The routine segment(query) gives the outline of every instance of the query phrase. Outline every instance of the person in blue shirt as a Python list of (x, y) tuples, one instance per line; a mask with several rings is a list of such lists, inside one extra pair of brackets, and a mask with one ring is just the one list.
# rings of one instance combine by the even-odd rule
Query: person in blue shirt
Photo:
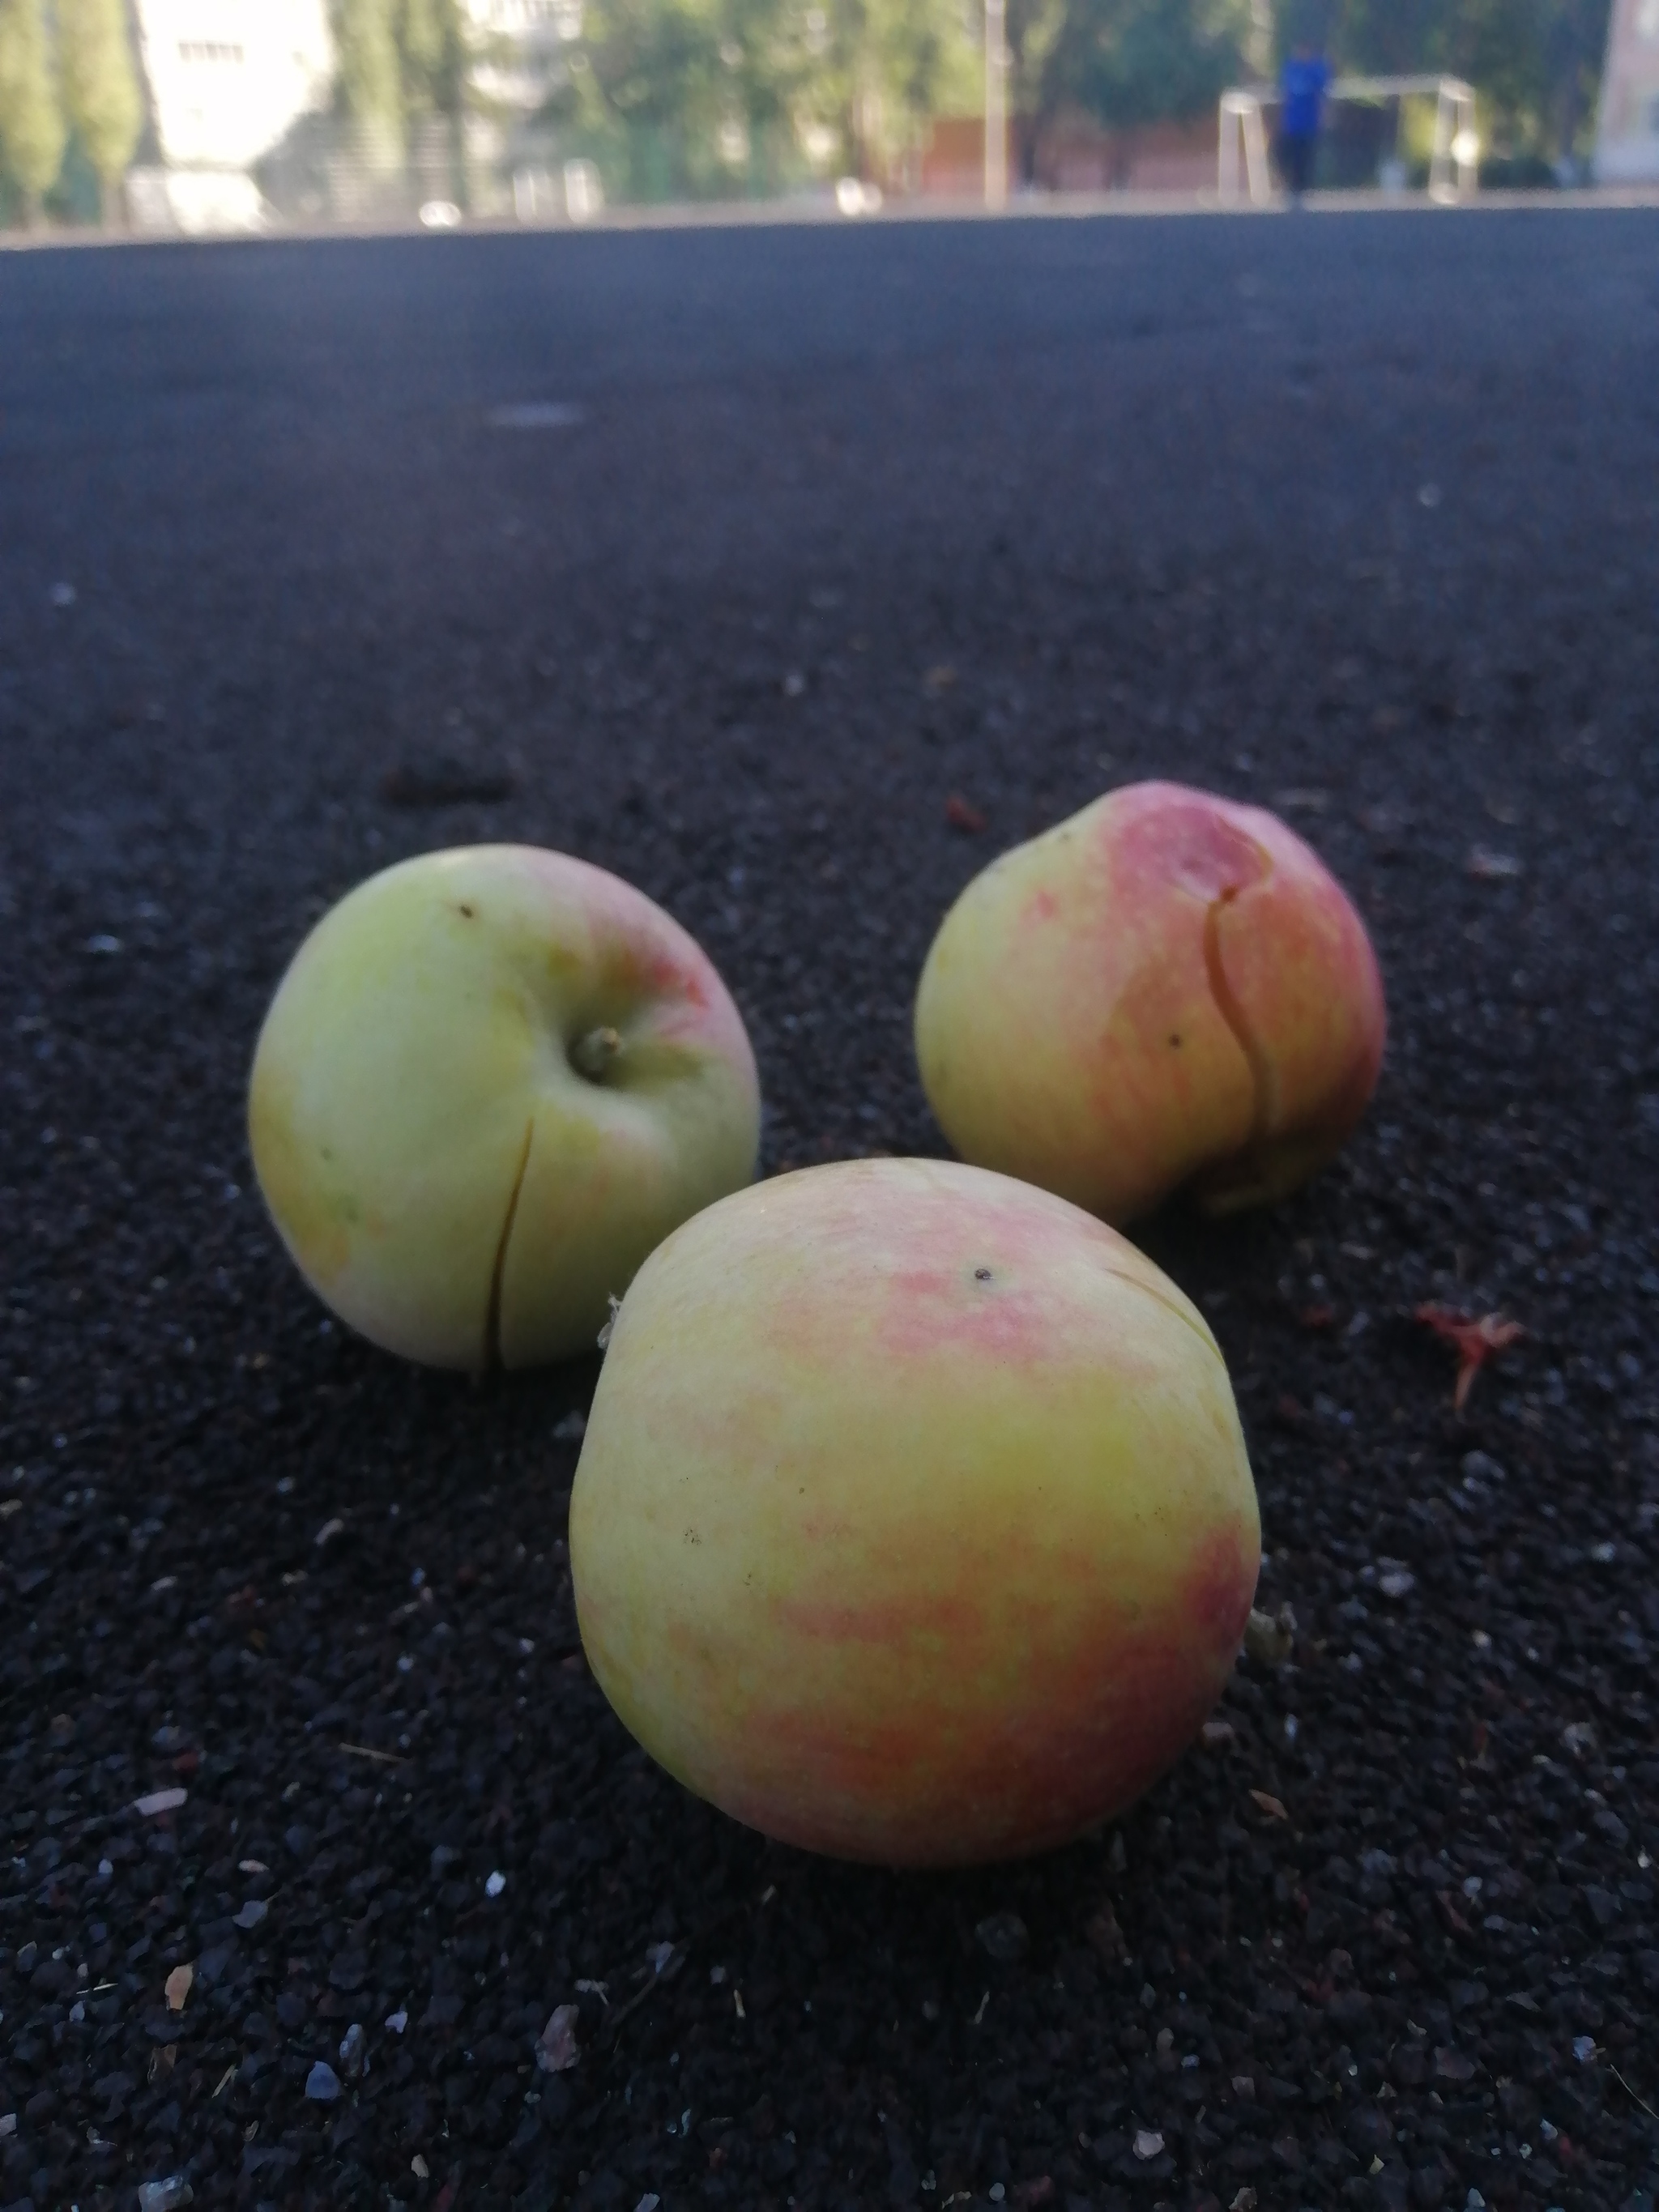
[(1311, 182), (1322, 118), (1323, 104), (1331, 80), (1331, 70), (1322, 55), (1310, 45), (1296, 47), (1283, 66), (1280, 84), (1282, 103), (1279, 137), (1279, 164), (1293, 203), (1299, 201)]

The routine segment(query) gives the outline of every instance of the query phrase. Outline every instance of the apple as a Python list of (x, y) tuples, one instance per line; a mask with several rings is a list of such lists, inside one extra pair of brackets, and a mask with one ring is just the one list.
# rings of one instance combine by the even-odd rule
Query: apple
[(415, 1360), (461, 1370), (548, 1362), (588, 1347), (646, 1255), (689, 1215), (750, 1180), (757, 1160), (759, 1104), (755, 1062), (741, 1018), (714, 967), (689, 934), (635, 888), (581, 860), (529, 847), (498, 845), (432, 853), (392, 866), (350, 892), (313, 929), (281, 983), (259, 1036), (250, 1087), (249, 1133), (258, 1178), (276, 1224), (303, 1276), (341, 1318), (379, 1345)]
[(1259, 1573), (1260, 1530), (1255, 1489), (1224, 1364), (1202, 1316), (1149, 1260), (1094, 1217), (1029, 1185), (954, 1163), (879, 1158), (796, 1171), (723, 1200), (671, 1236), (641, 1268), (615, 1319), (569, 1505), (571, 1565), (580, 1631), (592, 1674), (646, 1750), (690, 1790), (775, 1839), (849, 1859), (928, 1867), (1006, 1858), (1063, 1843), (1127, 1805), (1167, 1768), (1202, 1725), (1236, 1659)]
[(1271, 812), (1169, 782), (1146, 782), (1115, 790), (1058, 827), (1004, 854), (969, 884), (940, 927), (920, 978), (915, 1036), (923, 1085), (942, 1130), (964, 1159), (1035, 1182), (1118, 1224), (1148, 1213), (1184, 1185), (1202, 1209), (1216, 1215), (1280, 1199), (1330, 1162), (1362, 1115), (1380, 1072), (1387, 1024), (1382, 981), (1364, 925), (1338, 884), (1309, 847)]

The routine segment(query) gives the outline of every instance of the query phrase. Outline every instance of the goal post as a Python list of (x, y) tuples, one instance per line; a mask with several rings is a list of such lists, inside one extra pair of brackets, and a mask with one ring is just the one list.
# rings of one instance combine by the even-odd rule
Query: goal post
[[(1328, 88), (1327, 100), (1370, 102), (1413, 96), (1435, 98), (1437, 106), (1428, 188), (1431, 198), (1441, 204), (1455, 204), (1478, 190), (1479, 138), (1475, 125), (1475, 92), (1465, 81), (1446, 76), (1340, 77)], [(1264, 111), (1279, 104), (1281, 95), (1274, 86), (1259, 85), (1231, 88), (1222, 94), (1219, 106), (1218, 185), (1223, 204), (1237, 204), (1243, 183), (1251, 205), (1267, 205), (1273, 197)]]

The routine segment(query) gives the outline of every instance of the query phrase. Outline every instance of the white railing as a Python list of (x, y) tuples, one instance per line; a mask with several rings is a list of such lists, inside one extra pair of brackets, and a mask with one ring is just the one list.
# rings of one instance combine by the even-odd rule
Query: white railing
[[(1414, 95), (1436, 97), (1437, 109), (1429, 180), (1430, 197), (1441, 204), (1455, 204), (1477, 190), (1480, 143), (1475, 126), (1475, 94), (1468, 82), (1448, 76), (1340, 77), (1329, 86), (1328, 100), (1370, 101)], [(1262, 85), (1231, 89), (1222, 95), (1219, 110), (1218, 188), (1223, 204), (1237, 204), (1243, 181), (1253, 205), (1268, 204), (1273, 196), (1263, 109), (1279, 103), (1280, 95), (1274, 87)]]

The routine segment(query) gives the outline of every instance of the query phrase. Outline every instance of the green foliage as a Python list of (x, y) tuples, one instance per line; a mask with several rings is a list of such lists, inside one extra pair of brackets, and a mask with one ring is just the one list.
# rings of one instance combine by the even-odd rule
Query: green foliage
[(1042, 71), (1040, 100), (1046, 109), (1074, 103), (1114, 127), (1199, 115), (1212, 106), (1224, 89), (1243, 76), (1252, 25), (1249, 0), (1064, 0), (1064, 10)]
[(0, 0), (0, 157), (32, 214), (56, 179), (63, 161), (67, 132), (40, 0)]
[(401, 63), (396, 36), (396, 0), (332, 0), (331, 16), (337, 57), (337, 95), (346, 113), (356, 123), (383, 160), (392, 166), (402, 152), (404, 118)]
[[(580, 37), (562, 48), (565, 74), (540, 118), (566, 150), (593, 157), (633, 197), (779, 187), (809, 165), (886, 178), (906, 172), (937, 112), (974, 113), (983, 97), (982, 0), (586, 0)], [(1006, 0), (1011, 105), (1029, 174), (1039, 131), (1064, 107), (1082, 108), (1111, 128), (1204, 115), (1226, 86), (1258, 72), (1270, 21), (1281, 46), (1311, 37), (1343, 68), (1388, 74), (1446, 71), (1469, 78), (1481, 94), (1481, 132), (1497, 150), (1517, 155), (1580, 149), (1592, 113), (1610, 0), (1279, 0), (1269, 9), (1263, 0)], [(460, 113), (469, 63), (459, 0), (331, 0), (339, 60), (341, 105), (400, 155), (412, 116)]]
[(408, 113), (428, 112), (457, 115), (460, 111), (466, 65), (466, 50), (459, 0), (395, 0), (392, 30), (398, 57), (404, 106)]
[(882, 174), (915, 149), (949, 84), (971, 102), (978, 78), (957, 0), (588, 0), (581, 51), (573, 56), (569, 81), (550, 104), (549, 119), (634, 136), (663, 174), (633, 180), (652, 192), (670, 188), (670, 173), (690, 190), (718, 189), (721, 173), (761, 166), (775, 179), (788, 165), (778, 151), (786, 142), (803, 140), (836, 167)]
[(105, 210), (132, 156), (143, 125), (143, 102), (128, 31), (125, 0), (57, 0), (65, 106), (86, 155), (99, 179)]
[(602, 108), (623, 124), (690, 125), (705, 121), (719, 59), (714, 26), (702, 10), (683, 0), (602, 0), (587, 10), (586, 59)]
[(1610, 0), (1345, 0), (1332, 30), (1333, 48), (1342, 66), (1380, 73), (1445, 71), (1469, 80), (1482, 98), (1483, 135), (1494, 136), (1509, 152), (1571, 155), (1583, 151), (1607, 41)]

